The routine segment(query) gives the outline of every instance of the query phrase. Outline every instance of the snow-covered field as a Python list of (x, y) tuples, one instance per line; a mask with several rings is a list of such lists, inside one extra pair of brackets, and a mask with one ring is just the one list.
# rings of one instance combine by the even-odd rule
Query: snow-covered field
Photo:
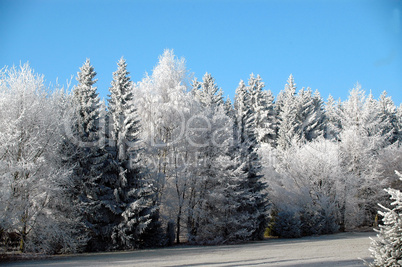
[(372, 231), (368, 233), (342, 233), (331, 235), (312, 237), (307, 237), (299, 239), (271, 239), (264, 241), (238, 245), (216, 246), (179, 246), (168, 248), (123, 252), (87, 254), (75, 256), (57, 256), (51, 259), (36, 261), (9, 263), (5, 266), (142, 266), (240, 266), (361, 266), (365, 266), (359, 258), (370, 260), (370, 254), (368, 250), (370, 243), (369, 236), (376, 236)]

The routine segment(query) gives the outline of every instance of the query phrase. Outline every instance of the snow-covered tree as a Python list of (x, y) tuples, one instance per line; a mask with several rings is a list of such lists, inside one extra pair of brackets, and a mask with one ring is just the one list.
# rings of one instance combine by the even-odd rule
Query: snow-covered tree
[(233, 142), (232, 136), (233, 126), (233, 122), (225, 115), (222, 105), (214, 108), (204, 107), (202, 114), (202, 120), (194, 120), (190, 126), (195, 129), (205, 129), (204, 131), (192, 132), (193, 139), (202, 140), (203, 145), (197, 148), (197, 152), (199, 156), (198, 161), (193, 167), (191, 171), (193, 175), (190, 181), (190, 186), (187, 227), (190, 241), (203, 244), (207, 243), (214, 244), (228, 242), (227, 237), (227, 225), (224, 216), (228, 216), (229, 207), (227, 202), (236, 202), (233, 192), (228, 191), (228, 185), (234, 182), (230, 179), (237, 179), (236, 168), (231, 160), (229, 152)]
[(215, 175), (220, 178), (215, 181), (215, 186), (201, 203), (202, 212), (200, 214), (199, 225), (195, 242), (203, 244), (215, 244), (236, 243), (251, 240), (255, 234), (257, 225), (255, 220), (250, 220), (250, 214), (244, 210), (244, 206), (251, 205), (254, 200), (247, 198), (251, 196), (243, 189), (244, 181), (247, 180), (247, 175), (243, 170), (243, 164), (239, 162), (239, 158), (223, 156), (216, 158), (215, 166), (219, 166), (220, 170)]
[(140, 158), (141, 150), (138, 139), (139, 131), (139, 124), (136, 111), (133, 100), (133, 85), (130, 79), (126, 61), (122, 57), (118, 63), (118, 69), (113, 75), (113, 80), (110, 88), (109, 103), (108, 107), (110, 133), (108, 150), (113, 161), (115, 176), (118, 181), (114, 193), (123, 212), (120, 217), (112, 235), (113, 240), (117, 248), (136, 248), (149, 245), (159, 245), (160, 242), (152, 244), (155, 240), (150, 240), (151, 236), (149, 232), (156, 234), (160, 233), (158, 221), (158, 209), (155, 203), (155, 195), (151, 183), (144, 180), (146, 170), (142, 169), (138, 160)]
[(109, 159), (109, 155), (105, 148), (104, 116), (104, 112), (95, 85), (96, 81), (95, 77), (96, 73), (88, 58), (78, 73), (77, 79), (78, 83), (73, 89), (73, 98), (75, 111), (74, 124), (71, 131), (76, 147), (77, 153), (74, 160), (76, 164), (75, 172), (76, 180), (75, 188), (77, 188), (76, 196), (77, 205), (81, 206), (83, 218), (90, 239), (87, 248), (89, 250), (102, 250), (110, 248), (113, 225), (117, 217), (122, 211), (114, 192), (117, 180), (113, 172), (113, 166)]
[(225, 113), (230, 119), (234, 120), (234, 108), (231, 101), (229, 97), (228, 97), (224, 103), (224, 107)]
[(324, 132), (324, 119), (323, 102), (317, 90), (313, 96), (310, 88), (305, 89), (303, 87), (298, 93), (296, 100), (297, 104), (296, 119), (296, 131), (302, 141), (311, 141), (319, 136), (323, 136)]
[(198, 82), (196, 79), (193, 83), (193, 92), (196, 99), (205, 106), (209, 107), (212, 106), (218, 106), (223, 105), (224, 101), (223, 100), (223, 93), (221, 89), (215, 84), (215, 80), (210, 73), (206, 73), (203, 77), (202, 82)]
[(193, 175), (190, 186), (187, 227), (188, 226), (189, 241), (202, 244), (216, 244), (237, 242), (251, 239), (255, 230), (255, 221), (249, 220), (248, 213), (241, 212), (240, 208), (248, 205), (250, 201), (249, 196), (241, 187), (247, 182), (247, 174), (243, 171), (244, 167), (239, 161), (238, 157), (231, 154), (233, 150), (233, 122), (224, 106), (220, 92), (216, 90), (210, 90), (210, 88), (218, 88), (208, 74), (203, 80), (211, 82), (206, 87), (206, 83), (200, 84), (194, 83), (193, 92), (200, 104), (199, 113), (194, 115), (188, 128), (189, 134), (194, 142), (199, 159), (190, 171)]
[(110, 140), (115, 148), (116, 152), (115, 158), (119, 163), (121, 171), (119, 172), (121, 184), (125, 184), (125, 170), (129, 168), (130, 157), (129, 152), (133, 147), (138, 138), (138, 120), (136, 117), (136, 109), (134, 109), (132, 84), (127, 69), (127, 63), (122, 57), (117, 64), (118, 68), (116, 72), (113, 73), (113, 80), (111, 84), (108, 105), (110, 120), (111, 135)]
[[(331, 233), (336, 232), (341, 219), (339, 207), (343, 204), (344, 198), (344, 186), (342, 178), (343, 174), (339, 165), (338, 154), (338, 146), (334, 143), (323, 138), (319, 138), (309, 143), (298, 143), (294, 144), (287, 150), (282, 152), (282, 156), (274, 167), (278, 174), (272, 175), (272, 169), (268, 175), (274, 177), (269, 180), (271, 200), (277, 213), (274, 217), (274, 231), (280, 235), (291, 236)], [(300, 227), (297, 231), (289, 232), (288, 228), (297, 223), (295, 222), (296, 218), (299, 220)]]
[(221, 98), (218, 90), (208, 90), (209, 87), (217, 88), (215, 84), (207, 86), (194, 84), (194, 95), (203, 95), (202, 99), (198, 98), (201, 104), (198, 114), (194, 114), (188, 129), (190, 135), (195, 142), (199, 160), (191, 170), (192, 176), (189, 195), (188, 218), (187, 222), (189, 238), (191, 242), (202, 244), (211, 244), (234, 243), (249, 240), (255, 238), (259, 220), (246, 208), (257, 205), (249, 188), (245, 188), (248, 182), (248, 175), (245, 171), (245, 163), (240, 162), (240, 155), (231, 153), (238, 144), (233, 142), (233, 123), (221, 101), (213, 101)]
[(68, 98), (61, 90), (56, 89), (52, 93), (44, 84), (44, 77), (34, 73), (27, 63), (18, 69), (14, 67), (2, 69), (0, 73), (0, 226), (3, 235), (14, 234), (18, 237), (21, 251), (32, 251), (44, 253), (65, 252), (79, 250), (81, 243), (74, 229), (78, 229), (75, 209), (68, 200), (68, 190), (71, 186), (70, 176), (71, 172), (71, 167), (60, 164), (58, 152), (62, 143), (62, 135), (66, 114)]
[(142, 180), (138, 181), (133, 181), (130, 179), (127, 184), (126, 195), (122, 201), (124, 204), (124, 210), (121, 215), (120, 221), (113, 231), (112, 237), (116, 247), (119, 248), (128, 249), (150, 247), (160, 246), (164, 244), (165, 240), (159, 222), (159, 210), (155, 200), (155, 192), (152, 184), (147, 181)]
[(397, 142), (398, 138), (398, 126), (397, 113), (397, 109), (391, 97), (387, 95), (385, 90), (381, 95), (378, 104), (378, 108), (379, 116), (381, 119), (383, 129), (380, 130), (385, 139), (391, 143)]
[(379, 172), (377, 156), (379, 152), (387, 143), (383, 135), (382, 131), (384, 123), (379, 115), (378, 108), (375, 100), (370, 95), (367, 99), (359, 84), (350, 93), (348, 100), (343, 102), (339, 112), (342, 128), (342, 130), (339, 135), (340, 143), (340, 163), (345, 173), (350, 174), (349, 188), (354, 190), (356, 208), (360, 212), (355, 212), (356, 222), (352, 223), (353, 226), (366, 225), (370, 225), (374, 219), (375, 215), (374, 205), (380, 200), (381, 194), (380, 186), (383, 181)]
[(254, 115), (254, 127), (257, 140), (260, 144), (261, 142), (268, 143), (274, 146), (276, 135), (276, 115), (274, 109), (274, 98), (271, 91), (262, 91), (265, 85), (260, 76), (255, 77), (253, 74), (251, 74), (248, 83), (248, 90), (250, 97), (249, 102), (251, 108)]
[(259, 157), (257, 153), (258, 147), (258, 143), (255, 134), (254, 127), (254, 121), (255, 117), (250, 105), (250, 95), (243, 81), (240, 81), (238, 88), (236, 89), (235, 102), (235, 125), (234, 127), (235, 131), (234, 136), (235, 148), (241, 162), (244, 163), (243, 170), (246, 174), (247, 178), (244, 183), (239, 186), (239, 193), (242, 193), (242, 197), (249, 199), (250, 201), (239, 207), (238, 210), (249, 216), (250, 220), (254, 222), (254, 227), (250, 239), (262, 239), (267, 223), (267, 197), (264, 191), (266, 187), (262, 180), (261, 165)]
[(138, 83), (135, 89), (137, 96), (135, 102), (141, 122), (141, 137), (145, 145), (145, 152), (144, 163), (152, 169), (152, 174), (158, 195), (158, 203), (161, 207), (161, 216), (165, 221), (176, 220), (177, 242), (180, 236), (183, 216), (187, 198), (189, 173), (187, 167), (187, 162), (192, 155), (190, 151), (194, 148), (188, 144), (186, 137), (186, 125), (191, 115), (192, 103), (192, 98), (188, 90), (188, 73), (186, 69), (184, 59), (178, 59), (171, 50), (165, 50), (153, 72), (151, 76), (147, 75), (142, 81)]
[[(374, 229), (377, 233), (377, 239), (372, 239), (370, 250), (374, 261), (370, 266), (402, 266), (402, 191), (395, 189), (389, 188), (385, 190), (390, 196), (392, 209), (379, 204), (384, 211), (377, 212), (383, 217), (382, 222), (379, 226), (379, 229)], [(397, 172), (400, 179), (402, 182), (402, 175)]]
[(296, 114), (297, 110), (296, 89), (296, 85), (294, 81), (293, 75), (290, 75), (284, 90), (279, 94), (277, 99), (276, 108), (278, 115), (278, 128), (277, 145), (279, 149), (284, 150), (290, 147), (292, 142), (299, 140), (299, 136), (297, 132), (297, 123)]
[(325, 125), (325, 137), (330, 140), (339, 140), (339, 134), (341, 130), (342, 126), (341, 125), (341, 120), (338, 113), (340, 108), (340, 99), (339, 101), (335, 101), (333, 97), (330, 95), (327, 100), (325, 107), (326, 122)]
[(397, 108), (396, 119), (397, 137), (397, 142), (402, 143), (402, 104)]

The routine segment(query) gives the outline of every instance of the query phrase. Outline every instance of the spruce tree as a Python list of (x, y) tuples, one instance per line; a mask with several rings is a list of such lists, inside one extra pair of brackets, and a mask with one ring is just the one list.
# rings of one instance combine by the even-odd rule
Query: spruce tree
[(254, 223), (254, 229), (252, 229), (250, 239), (255, 240), (262, 239), (267, 223), (266, 210), (267, 212), (267, 197), (264, 191), (266, 186), (262, 181), (260, 158), (257, 153), (258, 145), (254, 130), (254, 119), (255, 117), (250, 106), (250, 95), (243, 81), (241, 81), (238, 88), (236, 89), (235, 104), (235, 143), (238, 154), (240, 158), (240, 161), (244, 163), (243, 171), (246, 173), (247, 179), (240, 185), (239, 189), (244, 195), (238, 199), (249, 199), (249, 201), (245, 203), (243, 202), (239, 209), (240, 213), (247, 214)]
[(151, 184), (144, 180), (144, 173), (145, 169), (141, 169), (138, 159), (141, 152), (140, 150), (138, 137), (139, 129), (139, 123), (133, 101), (133, 85), (130, 79), (125, 59), (121, 58), (117, 64), (118, 68), (113, 74), (113, 80), (111, 83), (109, 99), (109, 121), (110, 129), (109, 152), (113, 161), (114, 171), (114, 175), (118, 181), (114, 190), (115, 195), (123, 212), (121, 214), (112, 236), (116, 247), (125, 249), (130, 248), (137, 248), (142, 246), (159, 245), (159, 242), (155, 242), (157, 238), (153, 237), (149, 232), (153, 231), (153, 235), (160, 234), (158, 219), (158, 210), (154, 200), (154, 196)]
[(218, 106), (223, 105), (224, 101), (223, 100), (223, 93), (221, 89), (215, 84), (215, 80), (210, 73), (206, 73), (204, 74), (202, 82), (198, 82), (196, 79), (193, 83), (193, 92), (195, 96), (196, 99), (205, 106)]
[(277, 103), (276, 107), (278, 115), (278, 132), (277, 147), (280, 149), (285, 150), (289, 148), (293, 142), (299, 140), (299, 135), (297, 131), (298, 127), (296, 115), (297, 110), (296, 93), (296, 85), (294, 81), (293, 75), (290, 75), (284, 90), (279, 94)]
[[(194, 178), (192, 184), (188, 221), (189, 242), (204, 244), (216, 244), (237, 242), (250, 239), (254, 226), (254, 222), (249, 220), (247, 214), (241, 214), (238, 208), (246, 205), (246, 201), (250, 201), (242, 191), (241, 187), (245, 182), (247, 178), (242, 166), (233, 154), (233, 122), (229, 117), (225, 108), (220, 91), (209, 74), (206, 74), (203, 79), (203, 83), (193, 83), (193, 92), (200, 105), (200, 113), (195, 117), (202, 118), (199, 123), (194, 125), (205, 127), (206, 131), (194, 131), (193, 139), (202, 140), (202, 145), (196, 148), (201, 162), (196, 162), (197, 167), (193, 168)], [(208, 127), (204, 126), (207, 120)]]
[[(390, 199), (394, 202), (390, 203), (393, 207), (392, 209), (384, 207), (383, 205), (379, 204), (384, 211), (379, 211), (379, 214), (383, 217), (382, 222), (379, 226), (379, 229), (374, 229), (377, 233), (377, 240), (372, 239), (370, 250), (374, 261), (370, 266), (402, 266), (402, 192), (399, 190), (390, 188), (385, 190), (390, 195)], [(402, 181), (402, 175), (396, 171), (401, 181)]]
[(329, 96), (325, 106), (325, 123), (324, 134), (326, 139), (333, 140), (339, 140), (339, 134), (341, 130), (341, 121), (339, 115), (339, 111), (340, 103), (335, 101), (333, 97), (330, 94)]
[(296, 119), (296, 131), (299, 136), (299, 139), (303, 141), (311, 141), (316, 138), (323, 135), (324, 125), (323, 102), (317, 90), (313, 97), (310, 87), (306, 91), (303, 87), (298, 93), (296, 101), (297, 102)]
[(230, 119), (234, 120), (234, 108), (231, 101), (229, 97), (228, 97), (224, 103), (224, 107), (225, 113)]
[(248, 90), (250, 97), (250, 107), (254, 115), (254, 127), (256, 136), (259, 143), (268, 143), (274, 146), (276, 135), (276, 117), (274, 109), (274, 99), (270, 91), (262, 91), (265, 85), (258, 74), (256, 78), (253, 74), (251, 74), (248, 83)]
[(101, 103), (97, 92), (97, 88), (93, 86), (96, 82), (96, 73), (88, 58), (81, 68), (77, 78), (78, 83), (73, 90), (73, 99), (75, 107), (75, 126), (72, 132), (76, 133), (76, 166), (75, 170), (77, 197), (78, 204), (81, 208), (81, 212), (87, 231), (89, 238), (87, 249), (92, 251), (110, 249), (112, 229), (112, 223), (116, 220), (116, 216), (122, 212), (114, 195), (115, 182), (110, 175), (107, 175), (111, 167), (108, 161), (108, 154), (105, 149), (105, 142), (102, 124), (104, 120), (102, 116)]
[(381, 119), (383, 127), (383, 129), (381, 129), (382, 134), (385, 138), (389, 137), (388, 139), (391, 144), (396, 142), (398, 139), (398, 130), (397, 113), (397, 109), (391, 97), (387, 95), (386, 91), (384, 91), (381, 95), (379, 101), (378, 100), (379, 115)]

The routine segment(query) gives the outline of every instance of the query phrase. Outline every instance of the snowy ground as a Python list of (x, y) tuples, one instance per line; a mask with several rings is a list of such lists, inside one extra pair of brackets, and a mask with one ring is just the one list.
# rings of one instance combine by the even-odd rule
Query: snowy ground
[(314, 237), (307, 237), (299, 239), (273, 239), (240, 245), (220, 246), (180, 246), (169, 248), (123, 252), (87, 254), (75, 256), (58, 256), (51, 259), (36, 261), (9, 263), (5, 266), (130, 266), (210, 266), (314, 266), (364, 266), (360, 258), (370, 260), (370, 254), (368, 250), (370, 244), (369, 236), (375, 236), (374, 232), (368, 233), (341, 233), (333, 235)]

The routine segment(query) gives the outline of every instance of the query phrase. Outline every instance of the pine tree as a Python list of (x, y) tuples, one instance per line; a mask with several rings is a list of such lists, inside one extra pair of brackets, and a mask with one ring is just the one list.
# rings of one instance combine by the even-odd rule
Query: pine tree
[(265, 193), (263, 193), (266, 187), (262, 180), (260, 159), (257, 153), (258, 145), (254, 130), (254, 119), (255, 117), (251, 108), (250, 107), (250, 96), (243, 81), (241, 81), (238, 88), (236, 89), (235, 104), (235, 143), (241, 162), (244, 162), (243, 170), (246, 174), (247, 178), (243, 184), (239, 188), (243, 194), (239, 199), (244, 199), (248, 198), (250, 201), (244, 205), (239, 207), (239, 211), (247, 214), (254, 223), (254, 228), (250, 238), (254, 240), (258, 239), (262, 239), (267, 223), (266, 210), (267, 212), (267, 197)]
[(105, 149), (105, 142), (102, 124), (104, 122), (102, 107), (97, 91), (97, 88), (93, 86), (96, 81), (95, 77), (96, 73), (88, 58), (81, 68), (77, 78), (78, 84), (73, 90), (73, 99), (75, 107), (75, 111), (76, 123), (73, 131), (76, 135), (77, 152), (75, 172), (78, 204), (81, 208), (83, 217), (90, 239), (87, 246), (87, 250), (102, 250), (110, 248), (112, 230), (113, 228), (112, 223), (116, 221), (116, 216), (122, 212), (113, 191), (116, 186), (116, 182), (113, 176), (108, 175), (112, 167), (108, 163), (108, 154)]
[(159, 209), (156, 203), (154, 186), (148, 181), (144, 179), (139, 180), (137, 177), (138, 180), (128, 179), (126, 187), (123, 190), (122, 202), (124, 202), (124, 210), (121, 214), (121, 217), (118, 224), (113, 231), (112, 238), (116, 248), (127, 249), (162, 246), (165, 242), (161, 227), (159, 220)]
[(234, 172), (235, 167), (229, 154), (230, 149), (232, 145), (232, 121), (226, 116), (222, 107), (217, 107), (213, 109), (205, 108), (202, 113), (205, 117), (203, 118), (209, 118), (210, 130), (200, 133), (206, 145), (197, 149), (200, 161), (193, 171), (194, 176), (191, 187), (192, 196), (190, 199), (188, 225), (190, 241), (203, 244), (215, 244), (228, 242), (227, 237), (227, 225), (223, 216), (228, 216), (229, 205), (227, 201), (238, 201), (235, 197), (234, 192), (226, 192), (228, 184), (232, 182), (231, 179), (236, 179)]
[[(385, 190), (389, 194), (392, 201), (391, 205), (394, 206), (392, 209), (384, 207), (383, 205), (379, 204), (384, 211), (377, 212), (383, 217), (382, 222), (379, 226), (379, 229), (374, 229), (377, 233), (377, 240), (372, 239), (370, 250), (374, 261), (370, 266), (402, 266), (402, 192), (399, 190), (390, 188)], [(401, 181), (402, 181), (402, 175), (396, 171)]]

